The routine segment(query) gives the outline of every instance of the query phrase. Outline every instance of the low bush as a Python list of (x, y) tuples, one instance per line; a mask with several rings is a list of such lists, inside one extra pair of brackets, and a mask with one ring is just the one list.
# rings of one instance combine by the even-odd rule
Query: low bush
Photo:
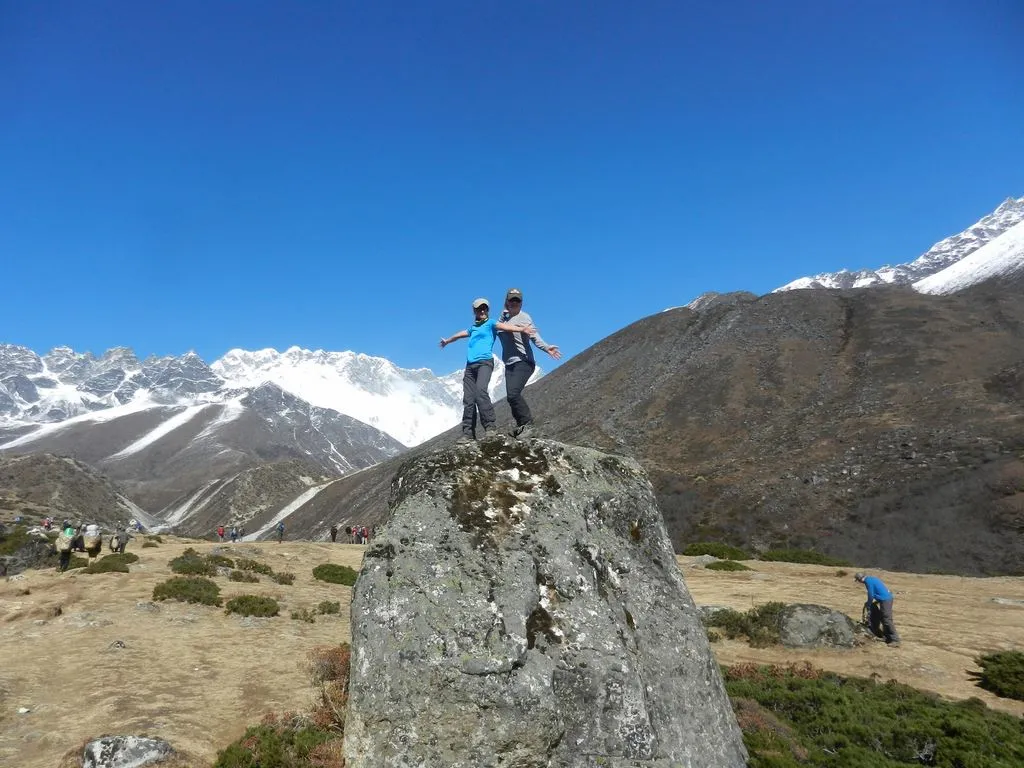
[(316, 566), (312, 571), (312, 574), (316, 579), (331, 583), (342, 584), (348, 586), (353, 586), (357, 580), (358, 572), (350, 567), (336, 564), (327, 563)]
[(235, 566), (238, 570), (250, 571), (261, 574), (270, 576), (274, 573), (270, 566), (248, 558), (237, 558)]
[(164, 539), (159, 535), (148, 535), (145, 537), (147, 542), (153, 542), (157, 544), (162, 544)]
[(0, 556), (13, 554), (19, 550), (24, 546), (35, 539), (28, 534), (28, 528), (18, 525), (6, 529), (6, 533), (0, 536)]
[(231, 569), (235, 568), (235, 561), (228, 557), (218, 554), (210, 554), (206, 556), (206, 561), (215, 567), (222, 567)]
[(348, 697), (348, 687), (351, 665), (351, 650), (349, 644), (342, 644), (338, 646), (318, 646), (309, 653), (309, 670), (312, 682), (319, 692), (319, 699), (313, 709), (312, 716), (315, 723), (320, 727), (337, 729), (343, 731)]
[(300, 620), (309, 623), (315, 623), (317, 613), (314, 609), (313, 611), (307, 608), (301, 608), (303, 609), (291, 611), (290, 618), (294, 620)]
[(720, 561), (708, 563), (705, 567), (706, 569), (720, 571), (749, 571), (754, 570), (749, 567), (739, 562), (732, 560), (720, 560)]
[(752, 559), (748, 553), (741, 549), (719, 542), (695, 542), (684, 548), (681, 554), (691, 556), (710, 555), (717, 558), (731, 560), (747, 560)]
[(317, 609), (318, 613), (325, 615), (340, 614), (341, 608), (340, 602), (334, 601), (326, 601), (326, 600), (319, 603)]
[(295, 574), (288, 572), (274, 572), (271, 577), (276, 583), (283, 585), (293, 585), (295, 578)]
[(849, 572), (843, 569), (840, 569), (836, 571), (835, 576), (838, 578), (843, 578), (848, 576)]
[(749, 768), (899, 768), (924, 765), (951, 768), (1018, 766), (1024, 761), (1024, 729), (1019, 718), (989, 710), (977, 699), (951, 702), (892, 681), (882, 684), (869, 679), (847, 678), (804, 665), (789, 667), (742, 665), (722, 670), (750, 756)]
[(118, 572), (129, 573), (129, 564), (138, 561), (138, 556), (132, 553), (119, 554), (115, 553), (104, 556), (97, 561), (87, 566), (84, 571), (86, 573), (97, 573)]
[(975, 675), (979, 686), (1001, 697), (1019, 700), (1024, 700), (1024, 652), (1018, 651), (1006, 651), (979, 656), (975, 662), (982, 668), (982, 672)]
[(231, 571), (229, 575), (229, 580), (236, 582), (259, 583), (259, 577), (253, 573), (236, 569)]
[(226, 613), (235, 613), (244, 616), (271, 617), (278, 615), (279, 606), (276, 600), (270, 597), (250, 595), (243, 595), (231, 599), (225, 604)]
[(90, 563), (88, 558), (83, 557), (76, 555), (72, 555), (69, 562), (68, 570), (88, 567)]
[(343, 735), (335, 731), (317, 726), (313, 721), (294, 715), (277, 716), (267, 715), (259, 725), (248, 728), (242, 737), (219, 753), (213, 768), (299, 768), (307, 766), (321, 768), (342, 768), (344, 761), (342, 750)]
[(220, 606), (222, 602), (219, 586), (214, 582), (205, 578), (198, 577), (178, 576), (170, 579), (155, 586), (153, 592), (153, 600), (160, 601), (171, 599), (183, 602)]
[(780, 549), (763, 552), (759, 555), (760, 559), (766, 561), (785, 562), (803, 564), (811, 564), (833, 566), (848, 566), (852, 565), (847, 561), (829, 556), (812, 550), (792, 549)]
[(706, 627), (719, 628), (728, 640), (746, 636), (751, 647), (766, 647), (780, 642), (780, 615), (786, 604), (779, 602), (769, 602), (751, 609), (744, 613), (729, 609), (718, 610), (702, 619)]
[(147, 540), (142, 543), (141, 548), (156, 548), (160, 546), (156, 541)]
[(172, 572), (183, 575), (204, 576), (213, 576), (217, 574), (217, 568), (190, 546), (179, 556), (173, 559), (168, 563)]

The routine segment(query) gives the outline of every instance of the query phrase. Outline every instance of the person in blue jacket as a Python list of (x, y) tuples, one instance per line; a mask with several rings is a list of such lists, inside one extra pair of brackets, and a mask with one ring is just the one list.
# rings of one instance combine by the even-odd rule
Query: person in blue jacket
[(900, 639), (894, 625), (892, 608), (893, 604), (893, 595), (880, 578), (859, 572), (855, 574), (855, 581), (864, 584), (867, 591), (867, 601), (866, 606), (869, 617), (869, 627), (876, 636), (883, 636), (888, 645), (899, 645)]
[(492, 349), (498, 331), (516, 331), (532, 334), (535, 330), (532, 325), (524, 328), (489, 318), (489, 301), (485, 298), (477, 298), (472, 302), (474, 325), (439, 341), (441, 349), (459, 339), (468, 338), (467, 362), (463, 380), (463, 402), (464, 408), (460, 441), (474, 440), (477, 411), (486, 437), (496, 432), (494, 407), (490, 400), (488, 388), (494, 366)]

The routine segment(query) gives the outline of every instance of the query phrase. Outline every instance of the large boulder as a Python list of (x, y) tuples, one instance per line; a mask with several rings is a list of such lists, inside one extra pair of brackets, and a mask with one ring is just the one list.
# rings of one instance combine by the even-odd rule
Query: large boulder
[(729, 768), (746, 764), (742, 739), (704, 630), (677, 565), (650, 483), (635, 461), (550, 441), (490, 438), (478, 444), (460, 445), (411, 460), (398, 472), (392, 486), (391, 517), (367, 551), (352, 602), (352, 673), (345, 733), (345, 755), (349, 768), (428, 766), (461, 768), (565, 766)]
[(780, 612), (780, 640), (783, 645), (802, 648), (811, 647), (851, 648), (856, 645), (861, 634), (852, 620), (846, 614), (824, 606), (809, 604), (789, 604)]
[(129, 735), (103, 737), (90, 742), (86, 745), (82, 757), (82, 768), (140, 768), (160, 763), (173, 755), (174, 751), (170, 744), (163, 740)]

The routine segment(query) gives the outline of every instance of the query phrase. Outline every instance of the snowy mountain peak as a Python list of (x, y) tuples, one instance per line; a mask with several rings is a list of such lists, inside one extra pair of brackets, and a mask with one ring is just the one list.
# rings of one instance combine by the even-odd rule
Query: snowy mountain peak
[(780, 287), (775, 291), (816, 288), (849, 289), (888, 284), (912, 284), (946, 269), (997, 238), (1024, 220), (1024, 197), (1016, 198), (1010, 197), (1000, 204), (997, 208), (963, 231), (939, 241), (927, 251), (912, 262), (891, 266), (855, 271), (844, 270), (800, 278)]
[(1024, 220), (964, 258), (942, 270), (914, 283), (914, 288), (920, 292), (934, 294), (948, 294), (956, 292), (990, 279), (1004, 277), (1024, 272)]

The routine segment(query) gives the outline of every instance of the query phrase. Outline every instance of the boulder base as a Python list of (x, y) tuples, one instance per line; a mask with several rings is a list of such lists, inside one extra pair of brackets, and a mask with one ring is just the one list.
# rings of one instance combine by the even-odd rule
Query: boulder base
[(741, 736), (701, 622), (680, 573), (648, 480), (634, 461), (549, 441), (490, 438), (480, 443), (453, 447), (410, 461), (397, 475), (392, 488), (391, 518), (367, 551), (352, 603), (353, 656), (344, 750), (349, 768), (416, 766), (455, 768), (575, 766), (725, 768), (747, 764)]

